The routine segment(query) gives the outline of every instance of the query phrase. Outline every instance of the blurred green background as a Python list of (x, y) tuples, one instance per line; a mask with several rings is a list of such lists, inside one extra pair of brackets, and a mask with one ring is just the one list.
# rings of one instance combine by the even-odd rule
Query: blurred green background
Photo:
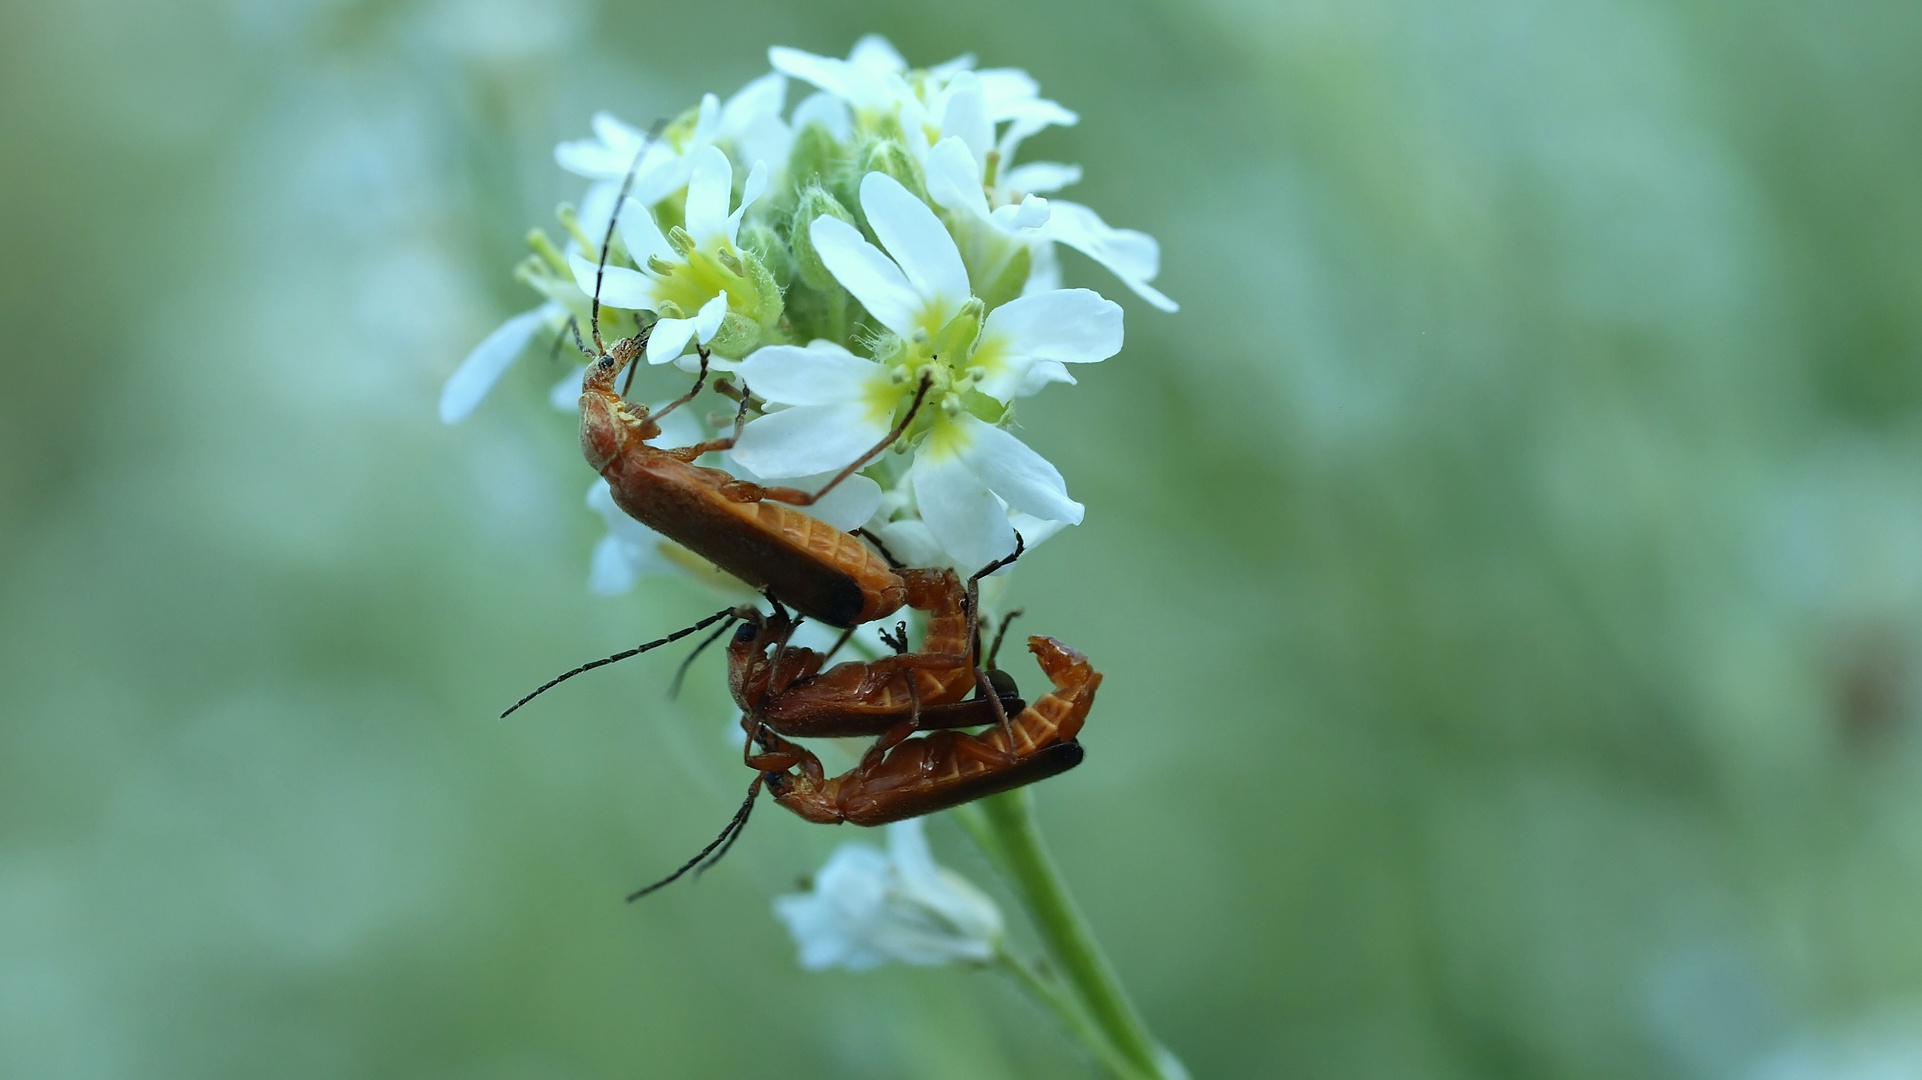
[[(1025, 406), (1026, 438), (1059, 464), (1090, 517), (1029, 557), (1012, 600), (1109, 672), (1081, 769), (1037, 789), (1045, 827), (1148, 1020), (1199, 1077), (1669, 1077), (1698, 1080), (1922, 1075), (1922, 62), (1922, 8), (1903, 0), (1806, 3), (984, 0), (978, 4), (190, 3), (12, 3), (0, 10), (0, 687), (0, 1074), (25, 1077), (1075, 1077), (1089, 1073), (1066, 1043), (993, 974), (938, 969), (804, 975), (767, 905), (851, 835), (766, 809), (718, 871), (631, 908), (620, 897), (711, 837), (739, 798), (718, 664), (709, 658), (678, 705), (661, 699), (670, 659), (584, 679), (506, 724), (492, 716), (540, 677), (712, 611), (713, 598), (677, 580), (604, 601), (583, 588), (596, 521), (568, 421), (542, 401), (558, 372), (533, 353), (467, 424), (437, 423), (437, 388), (472, 342), (529, 299), (508, 276), (524, 231), (582, 188), (550, 159), (603, 106), (639, 124), (757, 75), (773, 42), (835, 54), (877, 30), (922, 65), (965, 51), (1031, 71), (1084, 122), (1034, 139), (1027, 154), (1085, 164), (1077, 199), (1160, 238), (1179, 316), (1161, 316), (1073, 254), (1067, 276), (1129, 306), (1125, 353)], [(991, 876), (950, 823), (935, 825), (936, 851), (978, 882)]]

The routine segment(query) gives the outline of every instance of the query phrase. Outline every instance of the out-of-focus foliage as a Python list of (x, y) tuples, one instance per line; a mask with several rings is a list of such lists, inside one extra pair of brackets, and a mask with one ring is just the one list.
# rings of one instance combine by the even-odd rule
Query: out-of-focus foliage
[[(1023, 566), (1016, 601), (1109, 672), (1082, 768), (1039, 789), (1043, 818), (1072, 881), (1154, 1026), (1199, 1076), (1795, 1078), (1922, 1074), (1922, 714), (1922, 9), (1911, 3), (1374, 2), (560, 5), (523, 0), (399, 3), (11, 4), (0, 17), (0, 372), (0, 1072), (37, 1077), (1067, 1076), (1085, 1066), (993, 975), (941, 970), (803, 975), (767, 905), (844, 837), (766, 808), (719, 871), (631, 908), (618, 899), (704, 842), (739, 797), (717, 664), (704, 660), (679, 704), (662, 700), (670, 657), (583, 679), (505, 724), (491, 716), (540, 677), (712, 610), (695, 585), (659, 581), (615, 602), (586, 594), (586, 473), (536, 357), (460, 429), (434, 419), (436, 387), (470, 344), (523, 299), (507, 275), (524, 229), (578, 190), (549, 157), (600, 106), (636, 121), (757, 74), (771, 42), (836, 53), (876, 29), (922, 64), (965, 50), (1031, 71), (1084, 122), (1036, 140), (1035, 153), (1087, 165), (1085, 201), (1162, 239), (1175, 318), (1132, 304), (1126, 352), (1023, 413), (1090, 516)], [(951, 826), (936, 824), (942, 859), (989, 881)], [(1100, 273), (1070, 255), (1070, 285)]]

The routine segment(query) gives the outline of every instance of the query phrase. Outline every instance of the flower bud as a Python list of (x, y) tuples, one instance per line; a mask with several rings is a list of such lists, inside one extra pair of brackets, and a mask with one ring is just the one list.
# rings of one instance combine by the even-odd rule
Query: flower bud
[(756, 218), (743, 222), (736, 243), (742, 253), (764, 266), (777, 284), (783, 288), (792, 280), (794, 271), (792, 255), (779, 233), (764, 220)]
[(764, 342), (763, 327), (748, 315), (730, 308), (718, 330), (708, 344), (710, 349), (717, 355), (730, 358), (741, 358)]
[(854, 224), (854, 217), (835, 197), (817, 185), (811, 185), (802, 192), (795, 211), (791, 235), (796, 272), (802, 281), (813, 289), (823, 292), (840, 287), (818, 256), (811, 239), (810, 227), (817, 218), (826, 215), (850, 224)]
[(881, 172), (894, 178), (918, 198), (925, 202), (930, 201), (918, 168), (905, 148), (899, 142), (889, 139), (873, 141), (864, 151), (859, 172), (864, 175), (869, 172)]
[(796, 134), (789, 162), (789, 174), (795, 184), (804, 186), (845, 171), (849, 162), (849, 150), (820, 122), (809, 122)]
[(742, 274), (753, 287), (753, 296), (740, 298), (739, 307), (756, 321), (765, 326), (773, 326), (780, 320), (783, 309), (783, 290), (769, 266), (751, 252), (743, 250), (737, 255)]

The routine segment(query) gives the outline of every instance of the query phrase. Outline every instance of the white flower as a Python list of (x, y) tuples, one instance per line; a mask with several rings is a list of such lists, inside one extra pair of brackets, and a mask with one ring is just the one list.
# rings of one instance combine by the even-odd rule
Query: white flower
[(514, 315), (493, 331), (471, 351), (444, 385), (439, 402), (439, 414), (444, 423), (453, 424), (471, 414), (542, 327), (564, 320), (566, 312), (562, 305), (550, 301), (537, 308)]
[(787, 926), (799, 950), (799, 963), (808, 970), (835, 968), (864, 971), (890, 961), (919, 965), (989, 961), (996, 955), (1005, 929), (995, 902), (960, 877), (934, 863), (918, 818), (890, 825), (887, 853), (860, 842), (841, 845), (816, 875), (811, 892), (777, 897), (773, 911)]
[(939, 545), (962, 567), (981, 566), (1014, 549), (1010, 509), (1049, 522), (1080, 523), (1084, 507), (1069, 498), (1060, 473), (1019, 439), (969, 412), (971, 392), (1004, 402), (1056, 381), (1071, 381), (1064, 364), (1100, 361), (1120, 350), (1123, 320), (1119, 307), (1088, 290), (1061, 290), (1017, 299), (995, 309), (974, 329), (967, 274), (953, 241), (929, 208), (885, 174), (871, 173), (862, 180), (862, 207), (887, 254), (867, 242), (852, 226), (826, 215), (811, 224), (811, 236), (824, 265), (879, 321), (908, 344), (890, 364), (862, 358), (831, 342), (762, 348), (740, 368), (749, 388), (769, 402), (790, 406), (750, 421), (733, 453), (737, 461), (765, 476), (803, 475), (845, 465), (885, 435), (925, 374), (935, 382), (924, 406), (925, 434), (908, 475), (921, 516)]
[[(786, 78), (776, 71), (751, 81), (723, 104), (713, 93), (703, 95), (693, 127), (678, 144), (673, 137), (654, 140), (636, 172), (630, 195), (645, 206), (653, 206), (688, 184), (698, 152), (715, 145), (731, 146), (743, 160), (785, 161), (793, 135), (779, 116), (785, 104)], [(596, 181), (582, 201), (581, 221), (590, 235), (597, 235), (604, 227), (618, 189), (647, 140), (646, 133), (601, 110), (591, 120), (595, 138), (562, 142), (555, 147), (555, 161), (565, 170)]]
[(569, 253), (569, 265), (579, 289), (592, 296), (600, 274), (599, 295), (603, 305), (629, 310), (649, 309), (664, 314), (650, 334), (647, 350), (649, 364), (665, 363), (678, 357), (691, 339), (706, 345), (718, 330), (727, 312), (730, 289), (736, 297), (754, 297), (754, 285), (739, 273), (735, 244), (743, 214), (767, 190), (768, 168), (758, 160), (745, 179), (741, 203), (730, 212), (734, 168), (720, 148), (709, 146), (696, 154), (688, 184), (682, 242), (679, 246), (662, 233), (651, 213), (639, 200), (629, 198), (618, 221), (620, 234), (639, 270), (610, 264), (601, 268), (577, 249)]

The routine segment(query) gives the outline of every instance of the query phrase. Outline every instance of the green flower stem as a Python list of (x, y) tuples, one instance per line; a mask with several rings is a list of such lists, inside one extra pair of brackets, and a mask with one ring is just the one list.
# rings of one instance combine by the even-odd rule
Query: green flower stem
[(1047, 976), (1003, 948), (996, 954), (996, 964), (1014, 979), (1031, 998), (1049, 1010), (1068, 1035), (1083, 1046), (1103, 1069), (1117, 1080), (1154, 1080), (1122, 1058), (1106, 1035), (1058, 980)]
[(1168, 1080), (1181, 1076), (1180, 1067), (1156, 1044), (1068, 891), (1035, 822), (1031, 793), (1022, 788), (978, 802), (979, 813), (957, 814), (958, 821), (981, 843), (985, 854), (995, 862), (1026, 909), (1046, 949), (1116, 1053), (1140, 1076)]

